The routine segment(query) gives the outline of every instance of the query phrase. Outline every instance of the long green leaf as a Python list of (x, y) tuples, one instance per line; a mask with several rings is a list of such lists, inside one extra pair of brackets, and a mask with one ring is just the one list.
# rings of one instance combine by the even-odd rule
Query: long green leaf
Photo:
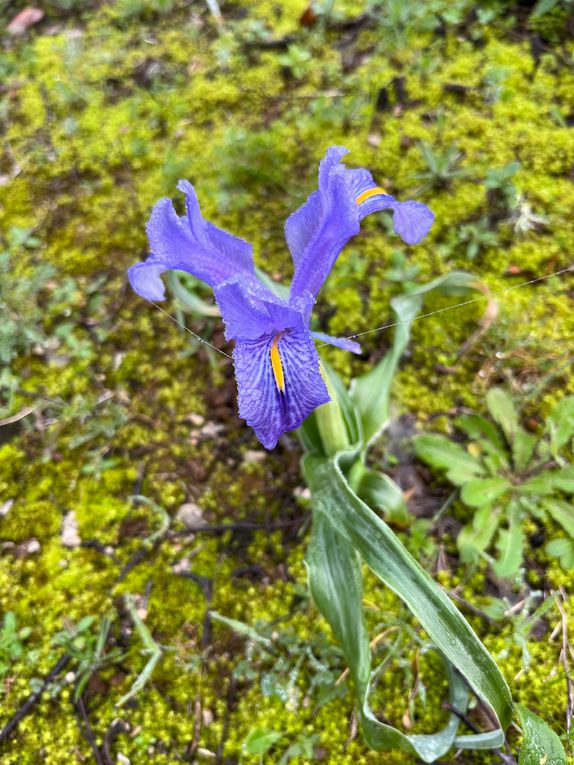
[[(323, 512), (316, 512), (314, 516), (311, 542), (306, 556), (309, 574), (309, 585), (316, 604), (330, 624), (337, 639), (343, 649), (358, 695), (364, 736), (368, 744), (375, 750), (398, 749), (417, 756), (426, 762), (432, 762), (452, 748), (460, 721), (455, 714), (451, 714), (447, 725), (438, 733), (426, 735), (406, 735), (397, 729), (378, 720), (370, 709), (368, 701), (371, 670), (371, 653), (362, 610), (362, 577), (360, 559), (352, 544), (335, 530)], [(467, 690), (457, 674), (449, 670), (450, 704), (462, 713), (466, 710), (468, 699)]]
[[(337, 532), (353, 546), (377, 576), (405, 602), (439, 649), (461, 674), (479, 697), (492, 708), (500, 723), (498, 734), (487, 737), (491, 745), (500, 745), (504, 739), (504, 731), (512, 717), (512, 699), (506, 683), (497, 666), (468, 624), (443, 591), (409, 553), (389, 527), (363, 502), (354, 494), (345, 477), (343, 467), (356, 459), (357, 451), (338, 454), (335, 458), (327, 459), (308, 454), (303, 457), (303, 470), (311, 490), (316, 514), (324, 513)], [(480, 737), (465, 737), (466, 746), (485, 746)]]

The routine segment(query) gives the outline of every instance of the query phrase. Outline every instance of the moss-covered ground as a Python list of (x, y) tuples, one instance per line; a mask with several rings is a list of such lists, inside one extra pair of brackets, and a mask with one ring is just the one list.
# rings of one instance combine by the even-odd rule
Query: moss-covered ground
[[(283, 221), (315, 187), (317, 163), (330, 144), (346, 145), (350, 164), (369, 168), (381, 186), (403, 199), (416, 195), (433, 209), (437, 222), (421, 246), (407, 249), (393, 234), (384, 214), (365, 221), (361, 235), (349, 244), (320, 296), (315, 328), (334, 335), (364, 332), (392, 321), (388, 300), (407, 282), (422, 282), (455, 268), (470, 270), (496, 294), (499, 315), (461, 356), (459, 350), (480, 325), (483, 302), (417, 321), (394, 388), (394, 414), (419, 428), (451, 429), (451, 416), (468, 408), (483, 410), (486, 389), (504, 382), (535, 431), (557, 397), (574, 392), (572, 276), (568, 273), (511, 291), (506, 288), (567, 268), (574, 249), (573, 43), (566, 2), (539, 16), (525, 3), (323, 2), (310, 9), (304, 0), (234, 0), (221, 6), (200, 2), (42, 0), (43, 19), (19, 36), (4, 29), (25, 4), (9, 1), (0, 12), (0, 192), (1, 270), (0, 387), (0, 608), (5, 620), (0, 642), (0, 726), (15, 718), (32, 692), (39, 697), (0, 747), (2, 765), (85, 763), (259, 762), (241, 748), (251, 731), (265, 727), (284, 734), (265, 761), (276, 762), (289, 746), (297, 761), (413, 763), (408, 755), (369, 753), (356, 729), (353, 702), (342, 659), (308, 596), (303, 561), (310, 512), (299, 469), (300, 446), (291, 434), (268, 454), (237, 416), (232, 363), (199, 343), (127, 287), (125, 269), (146, 255), (145, 223), (152, 204), (185, 177), (195, 185), (206, 218), (253, 243), (258, 266), (287, 282), (293, 270), (283, 238)], [(574, 574), (547, 558), (532, 526), (523, 582), (497, 583), (486, 563), (469, 572), (457, 561), (454, 535), (470, 511), (455, 504), (451, 520), (431, 539), (415, 524), (405, 543), (457, 598), (507, 677), (515, 697), (543, 716), (567, 743), (567, 628), (574, 625), (567, 601)], [(445, 717), (440, 670), (416, 624), (395, 598), (369, 578), (366, 596), (381, 658), (394, 646), (372, 702), (379, 716), (414, 731), (433, 731)], [(404, 491), (417, 487), (420, 508), (438, 508), (449, 490), (414, 462), (408, 442), (402, 442), (390, 466), (405, 458)], [(360, 359), (326, 348), (325, 355), (348, 381), (382, 356), (391, 336), (388, 330), (365, 335)], [(186, 315), (170, 300), (163, 307), (228, 354), (218, 319)], [(208, 614), (210, 610), (260, 629), (274, 645), (267, 653)], [(563, 615), (555, 607), (526, 629), (521, 619), (552, 590), (562, 594)], [(120, 705), (151, 657), (147, 636), (162, 653), (146, 684)], [(450, 763), (500, 762), (497, 753), (452, 755)], [(492, 596), (507, 597), (516, 607), (499, 619), (489, 608)], [(448, 304), (435, 299), (424, 306), (428, 312)], [(504, 181), (495, 174), (515, 162)]]

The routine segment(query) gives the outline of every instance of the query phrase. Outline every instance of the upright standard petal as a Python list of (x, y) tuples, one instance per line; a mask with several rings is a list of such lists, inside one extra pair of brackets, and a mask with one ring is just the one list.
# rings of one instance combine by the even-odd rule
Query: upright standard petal
[(316, 407), (330, 400), (326, 386), (321, 376), (318, 357), (313, 341), (307, 329), (301, 326), (297, 329), (252, 341), (238, 340), (233, 354), (238, 391), (239, 414), (254, 430), (261, 443), (268, 449), (273, 449), (282, 433), (298, 428)]
[(148, 237), (152, 254), (148, 260), (131, 268), (128, 273), (133, 289), (147, 299), (160, 300), (164, 298), (165, 292), (160, 276), (165, 270), (172, 269), (187, 271), (213, 287), (240, 274), (254, 276), (254, 269), (251, 246), (240, 238), (235, 237), (204, 220), (201, 214), (197, 197), (192, 185), (185, 181), (180, 181), (178, 189), (186, 194), (187, 215), (180, 217), (176, 214), (171, 201), (166, 198), (159, 201), (154, 208), (147, 226)]
[(422, 203), (411, 201), (401, 203), (375, 184), (371, 174), (365, 169), (348, 169), (340, 161), (348, 152), (345, 148), (336, 146), (328, 149), (319, 169), (319, 189), (311, 194), (304, 205), (289, 217), (285, 227), (286, 237), (295, 265), (295, 271), (291, 288), (291, 300), (307, 290), (315, 297), (329, 273), (345, 243), (360, 230), (360, 221), (368, 214), (389, 208), (393, 210), (395, 231), (409, 244), (415, 244), (427, 234), (434, 219), (430, 210)]
[(286, 239), (295, 264), (295, 271), (291, 288), (291, 299), (298, 297), (306, 291), (315, 297), (326, 279), (345, 243), (360, 230), (358, 210), (351, 187), (346, 176), (346, 167), (339, 162), (349, 150), (336, 146), (328, 149), (319, 169), (319, 189), (311, 194), (303, 206), (289, 217), (285, 225)]

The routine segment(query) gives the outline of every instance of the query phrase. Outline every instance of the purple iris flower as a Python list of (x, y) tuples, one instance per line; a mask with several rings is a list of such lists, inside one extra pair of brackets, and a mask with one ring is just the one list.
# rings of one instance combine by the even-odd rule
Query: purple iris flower
[(319, 187), (285, 223), (285, 233), (295, 268), (288, 301), (281, 300), (256, 277), (251, 245), (203, 220), (194, 187), (186, 181), (180, 181), (177, 188), (186, 195), (187, 216), (178, 217), (170, 199), (164, 198), (155, 205), (147, 226), (151, 255), (146, 261), (132, 266), (128, 272), (132, 288), (149, 301), (163, 301), (166, 292), (160, 275), (169, 268), (189, 272), (211, 286), (223, 318), (227, 340), (236, 340), (233, 355), (238, 391), (239, 413), (267, 449), (273, 448), (282, 433), (297, 428), (315, 408), (330, 400), (327, 388), (321, 374), (314, 338), (358, 354), (360, 347), (357, 342), (310, 331), (310, 315), (318, 293), (346, 242), (360, 231), (360, 221), (368, 214), (390, 208), (394, 214), (394, 231), (408, 244), (417, 244), (428, 232), (435, 217), (424, 204), (414, 201), (398, 202), (377, 185), (366, 169), (349, 169), (340, 161), (349, 150), (335, 146), (328, 149), (319, 167)]

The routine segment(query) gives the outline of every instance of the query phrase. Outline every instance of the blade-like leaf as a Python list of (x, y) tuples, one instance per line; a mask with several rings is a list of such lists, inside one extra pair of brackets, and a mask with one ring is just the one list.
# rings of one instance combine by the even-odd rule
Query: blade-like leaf
[(474, 479), (465, 484), (461, 491), (461, 499), (467, 505), (473, 507), (481, 507), (485, 505), (491, 505), (495, 500), (506, 492), (512, 489), (511, 484), (504, 479), (498, 478), (489, 478), (485, 479)]
[(516, 707), (523, 730), (524, 739), (519, 758), (519, 765), (566, 765), (566, 756), (562, 745), (557, 735), (548, 725), (545, 721), (521, 704), (517, 704)]
[(500, 425), (504, 433), (509, 444), (513, 443), (515, 434), (519, 424), (517, 414), (512, 399), (508, 393), (501, 388), (493, 388), (487, 392), (486, 400), (489, 411), (494, 420)]
[[(368, 701), (371, 670), (371, 654), (362, 610), (362, 577), (360, 559), (350, 542), (337, 532), (322, 511), (314, 512), (311, 542), (306, 556), (309, 574), (309, 585), (316, 604), (329, 623), (344, 652), (347, 663), (355, 684), (360, 707), (363, 732), (368, 745), (377, 750), (398, 749), (419, 757), (426, 762), (432, 762), (452, 748), (460, 720), (452, 713), (446, 727), (435, 734), (407, 736), (397, 729), (378, 720), (370, 709)], [(449, 672), (450, 686), (450, 704), (458, 710), (465, 711), (468, 701), (468, 694), (464, 685), (454, 672)]]
[(303, 457), (303, 470), (312, 493), (315, 515), (323, 513), (337, 532), (351, 544), (377, 576), (403, 600), (439, 649), (461, 674), (481, 699), (491, 707), (499, 720), (501, 727), (489, 740), (499, 746), (504, 740), (503, 731), (509, 723), (512, 715), (512, 702), (508, 686), (494, 661), (474, 633), (469, 625), (444, 592), (408, 552), (394, 533), (368, 506), (355, 495), (344, 476), (342, 465), (353, 462), (357, 456), (356, 452), (341, 453), (329, 460), (308, 454)]
[(556, 406), (547, 421), (547, 428), (550, 433), (550, 437), (553, 453), (556, 454), (574, 435), (574, 396), (568, 396), (561, 400)]
[(553, 498), (543, 501), (544, 508), (553, 519), (562, 526), (563, 529), (574, 539), (574, 505), (571, 503)]
[(500, 530), (496, 543), (499, 556), (493, 565), (493, 569), (496, 575), (503, 578), (510, 578), (516, 574), (523, 560), (523, 550), (524, 542), (522, 524), (522, 519), (519, 507), (514, 505), (510, 508), (508, 529), (504, 529)]
[(456, 485), (461, 485), (483, 473), (483, 469), (480, 463), (460, 446), (443, 436), (436, 434), (423, 434), (415, 439), (415, 451), (417, 456), (432, 467), (446, 469), (448, 479)]

